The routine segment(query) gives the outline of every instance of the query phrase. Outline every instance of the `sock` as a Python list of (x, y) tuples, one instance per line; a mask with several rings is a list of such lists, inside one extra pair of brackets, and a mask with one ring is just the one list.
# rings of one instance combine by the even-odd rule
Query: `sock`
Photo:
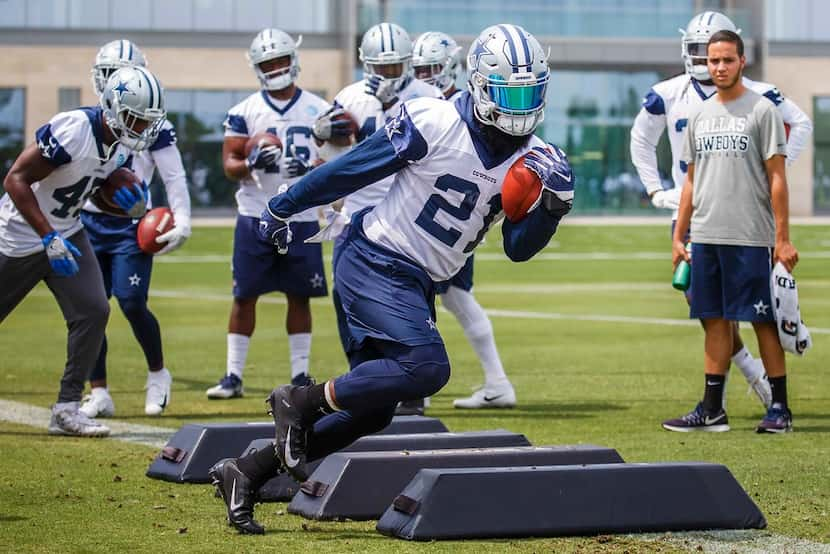
[(90, 392), (91, 396), (95, 396), (108, 395), (108, 387), (93, 387)]
[(237, 464), (239, 468), (252, 482), (254, 491), (262, 486), (265, 482), (279, 474), (281, 471), (281, 465), (276, 455), (274, 444), (272, 443), (264, 448), (239, 458)]
[(773, 404), (778, 403), (782, 405), (785, 409), (787, 405), (786, 375), (778, 377), (769, 377), (768, 379), (772, 392), (772, 400)]
[(715, 414), (721, 411), (723, 408), (722, 400), (725, 381), (725, 375), (705, 374), (705, 392), (703, 402), (704, 411), (709, 414)]
[(250, 337), (245, 335), (234, 333), (228, 333), (227, 338), (227, 367), (226, 374), (229, 375), (233, 374), (242, 379), (243, 371), (246, 361), (250, 341)]
[(291, 375), (292, 379), (297, 376), (303, 374), (308, 374), (310, 349), (312, 336), (311, 333), (296, 333), (288, 335), (290, 355), (291, 371)]
[(740, 351), (731, 357), (732, 362), (739, 368), (746, 379), (748, 383), (752, 384), (765, 373), (763, 365), (760, 361), (755, 359), (745, 346)]

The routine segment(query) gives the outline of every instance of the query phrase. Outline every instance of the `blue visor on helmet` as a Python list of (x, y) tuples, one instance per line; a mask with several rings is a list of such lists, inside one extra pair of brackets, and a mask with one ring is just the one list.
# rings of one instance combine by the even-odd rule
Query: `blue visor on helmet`
[(524, 113), (536, 111), (544, 105), (546, 89), (550, 74), (546, 72), (535, 77), (531, 75), (527, 82), (506, 82), (500, 75), (492, 75), (488, 76), (487, 91), (489, 97), (496, 105), (499, 111), (506, 113)]

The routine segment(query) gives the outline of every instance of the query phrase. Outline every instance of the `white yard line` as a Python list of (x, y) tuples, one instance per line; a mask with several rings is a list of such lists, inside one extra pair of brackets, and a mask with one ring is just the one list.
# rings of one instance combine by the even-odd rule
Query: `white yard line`
[[(165, 446), (169, 438), (175, 433), (175, 429), (121, 422), (116, 420), (107, 419), (100, 421), (110, 428), (112, 432), (109, 438), (125, 442), (135, 443), (160, 449)], [(0, 420), (44, 429), (48, 428), (52, 410), (14, 401), (0, 399)]]

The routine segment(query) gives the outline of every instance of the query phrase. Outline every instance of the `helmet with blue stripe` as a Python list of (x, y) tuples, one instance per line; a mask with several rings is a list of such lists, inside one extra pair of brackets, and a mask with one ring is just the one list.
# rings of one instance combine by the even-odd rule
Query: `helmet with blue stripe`
[(93, 85), (97, 95), (100, 96), (110, 75), (117, 70), (123, 67), (135, 66), (146, 67), (148, 62), (142, 51), (132, 42), (125, 39), (111, 41), (101, 47), (97, 54), (91, 71)]
[(547, 54), (536, 39), (520, 26), (509, 24), (500, 24), (486, 28), (471, 45), (467, 59), (469, 75), (468, 86), (475, 105), (475, 116), (481, 123), (494, 126), (505, 133), (516, 136), (530, 135), (544, 119), (545, 96), (550, 74), (547, 62)]
[(100, 98), (104, 118), (107, 125), (121, 144), (135, 151), (144, 150), (153, 144), (158, 136), (166, 116), (163, 88), (157, 78), (148, 69), (141, 67), (124, 67), (114, 72), (107, 81)]
[(412, 61), (415, 77), (437, 87), (445, 93), (452, 88), (455, 84), (460, 64), (460, 53), (461, 49), (453, 38), (442, 32), (425, 32), (417, 38), (414, 44)]
[(413, 46), (409, 34), (400, 25), (385, 22), (372, 26), (363, 36), (359, 50), (359, 57), (364, 69), (364, 78), (373, 75), (381, 75), (388, 84), (386, 89), (388, 98), (379, 98), (383, 101), (390, 100), (408, 84), (412, 77), (412, 56)]
[(719, 31), (728, 30), (739, 34), (741, 31), (728, 17), (721, 13), (712, 11), (707, 11), (693, 17), (685, 29), (678, 29), (682, 36), (682, 57), (686, 73), (700, 81), (707, 81), (711, 79), (707, 63), (708, 59), (707, 52), (708, 42), (712, 35)]
[[(246, 55), (249, 64), (256, 74), (263, 88), (267, 90), (279, 90), (287, 88), (297, 80), (300, 71), (297, 50), (302, 42), (302, 36), (295, 42), (286, 32), (276, 29), (270, 28), (260, 31), (253, 40)], [(290, 59), (288, 66), (266, 71), (259, 67), (261, 63), (289, 55)]]

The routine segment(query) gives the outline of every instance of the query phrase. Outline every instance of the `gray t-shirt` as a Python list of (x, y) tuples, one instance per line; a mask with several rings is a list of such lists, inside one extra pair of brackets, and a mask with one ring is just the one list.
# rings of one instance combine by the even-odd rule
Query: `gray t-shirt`
[(691, 220), (691, 240), (696, 243), (773, 247), (775, 242), (775, 225), (772, 210), (769, 185), (764, 162), (777, 154), (786, 155), (786, 135), (782, 117), (769, 100), (748, 89), (740, 98), (724, 104), (715, 95), (701, 104), (698, 110), (690, 116), (684, 141), (683, 161), (694, 166), (693, 210)]

